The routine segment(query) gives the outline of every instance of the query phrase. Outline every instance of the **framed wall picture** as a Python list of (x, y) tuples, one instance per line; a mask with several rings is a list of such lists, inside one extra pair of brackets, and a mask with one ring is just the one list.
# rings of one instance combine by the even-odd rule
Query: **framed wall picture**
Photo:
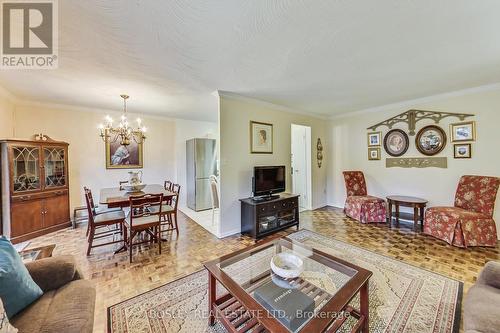
[(139, 144), (133, 140), (131, 140), (129, 145), (121, 145), (119, 139), (115, 142), (111, 142), (107, 139), (105, 143), (106, 147), (106, 169), (126, 169), (143, 168), (143, 143)]
[(423, 154), (428, 156), (432, 156), (437, 154), (443, 150), (446, 145), (447, 139), (445, 131), (441, 127), (434, 125), (429, 125), (422, 128), (418, 133), (415, 140), (416, 146), (419, 152)]
[(468, 159), (472, 157), (471, 146), (471, 144), (469, 143), (467, 144), (455, 144), (454, 147), (454, 158), (456, 159), (460, 159), (465, 158), (463, 159)]
[(407, 134), (403, 130), (399, 129), (392, 129), (385, 135), (384, 140), (384, 148), (388, 154), (394, 157), (398, 157), (404, 155), (408, 149), (409, 145), (409, 139)]
[(271, 124), (252, 121), (250, 123), (250, 137), (251, 153), (256, 154), (260, 153), (265, 154), (273, 154), (273, 125)]
[(381, 158), (381, 149), (379, 148), (368, 148), (368, 160), (380, 160)]
[(380, 132), (372, 132), (367, 134), (368, 146), (371, 147), (381, 146), (382, 137), (382, 133)]
[(476, 126), (475, 121), (456, 123), (450, 125), (451, 139), (452, 142), (475, 141), (476, 139)]

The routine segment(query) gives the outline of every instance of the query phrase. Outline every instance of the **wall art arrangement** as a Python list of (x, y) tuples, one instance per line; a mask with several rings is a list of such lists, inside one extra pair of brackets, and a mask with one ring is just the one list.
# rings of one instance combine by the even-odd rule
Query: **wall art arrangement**
[[(459, 159), (466, 159), (472, 157), (472, 143), (476, 138), (476, 125), (474, 121), (464, 121), (466, 118), (473, 117), (473, 114), (455, 113), (420, 110), (409, 110), (405, 112), (374, 125), (367, 128), (370, 132), (367, 133), (368, 143), (368, 160), (381, 160), (382, 132), (375, 132), (380, 127), (387, 127), (389, 130), (383, 138), (383, 145), (385, 152), (393, 158), (387, 158), (386, 163), (386, 167), (416, 167), (420, 168), (429, 167), (435, 167), (446, 168), (447, 164), (446, 157), (433, 157), (443, 151), (446, 146), (448, 138), (447, 134), (443, 128), (439, 126), (439, 122), (445, 118), (452, 117), (458, 118), (461, 122), (450, 124), (449, 136), (454, 145), (454, 158)], [(407, 152), (410, 145), (410, 136), (415, 136), (415, 147), (424, 157), (401, 157)], [(417, 123), (423, 120), (433, 120), (436, 124), (423, 126), (417, 133)], [(393, 128), (393, 126), (399, 123), (405, 124), (409, 127), (407, 131), (399, 128)]]
[(252, 154), (273, 154), (273, 125), (271, 124), (258, 122), (254, 121), (250, 121), (250, 149)]

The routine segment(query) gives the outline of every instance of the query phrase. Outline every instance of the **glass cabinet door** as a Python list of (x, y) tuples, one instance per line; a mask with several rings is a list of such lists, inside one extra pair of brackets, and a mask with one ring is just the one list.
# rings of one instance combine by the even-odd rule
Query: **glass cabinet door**
[(40, 180), (40, 151), (38, 147), (28, 146), (12, 146), (13, 160), (13, 191), (16, 192), (32, 191), (41, 189)]
[(44, 147), (43, 151), (45, 178), (45, 188), (65, 187), (66, 183), (65, 162), (65, 149), (60, 147)]

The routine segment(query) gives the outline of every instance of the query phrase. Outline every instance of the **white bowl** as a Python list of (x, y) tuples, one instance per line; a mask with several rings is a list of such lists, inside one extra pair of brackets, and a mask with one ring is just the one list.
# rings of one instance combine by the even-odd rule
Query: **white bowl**
[(276, 255), (271, 259), (271, 268), (274, 273), (279, 276), (283, 278), (296, 278), (302, 273), (303, 269), (303, 261), (297, 256), (293, 254), (284, 252)]
[(128, 193), (139, 192), (146, 187), (146, 184), (135, 184), (133, 185), (123, 185), (124, 190)]

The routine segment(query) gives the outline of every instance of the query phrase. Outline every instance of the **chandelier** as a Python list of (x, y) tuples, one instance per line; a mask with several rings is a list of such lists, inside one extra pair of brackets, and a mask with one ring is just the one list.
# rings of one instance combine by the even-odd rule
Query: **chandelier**
[(108, 115), (105, 116), (106, 125), (100, 124), (99, 126), (100, 132), (100, 136), (105, 142), (108, 141), (111, 143), (117, 142), (119, 140), (121, 145), (126, 146), (130, 144), (132, 139), (133, 140), (140, 145), (146, 138), (145, 134), (146, 130), (146, 127), (142, 126), (142, 122), (140, 118), (136, 119), (137, 124), (137, 128), (132, 128), (129, 123), (127, 116), (127, 107), (126, 103), (129, 96), (127, 95), (120, 95), (124, 103), (124, 107), (120, 122), (117, 127), (113, 127), (113, 119)]

